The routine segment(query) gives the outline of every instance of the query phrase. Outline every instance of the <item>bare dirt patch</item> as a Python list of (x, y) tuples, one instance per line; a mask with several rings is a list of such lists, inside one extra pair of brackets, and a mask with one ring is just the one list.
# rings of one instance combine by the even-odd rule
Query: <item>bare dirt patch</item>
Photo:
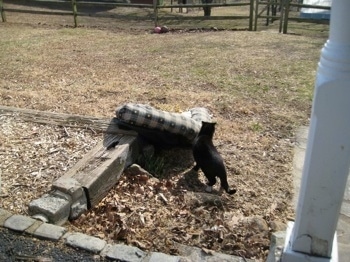
[[(238, 189), (234, 196), (215, 191), (208, 200), (195, 201), (204, 191), (205, 180), (202, 174), (197, 175), (191, 171), (193, 161), (190, 151), (182, 149), (157, 152), (164, 162), (162, 175), (156, 179), (139, 175), (124, 175), (101, 203), (69, 226), (75, 229), (113, 241), (120, 241), (136, 245), (146, 250), (155, 250), (175, 254), (174, 241), (264, 261), (271, 232), (293, 217), (291, 168), (294, 131), (297, 126), (308, 123), (314, 79), (320, 50), (326, 39), (305, 36), (281, 35), (271, 32), (228, 31), (191, 33), (150, 34), (148, 30), (131, 31), (108, 28), (68, 28), (49, 25), (49, 19), (45, 25), (25, 25), (12, 22), (1, 24), (0, 57), (0, 104), (46, 111), (105, 117), (113, 117), (115, 108), (126, 102), (146, 103), (163, 110), (178, 112), (197, 106), (208, 107), (218, 124), (214, 142), (225, 159), (229, 175), (229, 183)], [(103, 136), (87, 130), (74, 130), (57, 127), (23, 123), (14, 116), (2, 116), (1, 134), (2, 193), (0, 207), (25, 215), (27, 202), (50, 190), (50, 183), (68, 169)], [(160, 193), (167, 199), (165, 203)]]

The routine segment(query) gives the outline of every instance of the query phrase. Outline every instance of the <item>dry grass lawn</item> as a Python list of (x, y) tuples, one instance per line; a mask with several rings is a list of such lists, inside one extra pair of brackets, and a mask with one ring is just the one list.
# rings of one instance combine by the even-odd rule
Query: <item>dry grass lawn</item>
[[(13, 14), (8, 23), (0, 23), (0, 104), (10, 106), (56, 112), (104, 117), (113, 117), (115, 108), (127, 102), (144, 103), (163, 110), (178, 112), (199, 106), (207, 107), (213, 115), (217, 125), (214, 143), (225, 159), (231, 185), (238, 189), (234, 196), (219, 195), (223, 208), (206, 204), (203, 211), (198, 206), (184, 205), (183, 192), (194, 191), (203, 192), (203, 186), (197, 185), (190, 187), (191, 179), (182, 179), (191, 176), (192, 159), (189, 151), (177, 149), (158, 153), (165, 162), (160, 184), (150, 186), (161, 188), (172, 204), (167, 207), (158, 202), (140, 203), (138, 199), (149, 192), (137, 191), (135, 181), (126, 177), (112, 190), (104, 202), (73, 224), (76, 229), (111, 240), (117, 240), (138, 245), (144, 249), (176, 253), (170, 241), (175, 241), (236, 255), (263, 260), (267, 252), (270, 234), (279, 225), (294, 217), (292, 205), (292, 167), (294, 132), (299, 126), (308, 124), (316, 70), (321, 48), (327, 38), (304, 35), (282, 35), (273, 30), (254, 32), (243, 31), (175, 32), (159, 35), (150, 33), (151, 28), (144, 30), (121, 30), (109, 27), (95, 27), (67, 28), (47, 21), (39, 25), (19, 23)], [(267, 225), (267, 229), (258, 228), (247, 221), (255, 217)], [(132, 215), (141, 213), (150, 224), (136, 223)], [(111, 223), (103, 213), (107, 210), (118, 214)], [(118, 226), (128, 233), (121, 236), (115, 233)], [(130, 225), (122, 216), (130, 211)], [(155, 224), (157, 218), (164, 218), (167, 222)], [(224, 240), (219, 237), (221, 228), (224, 233)], [(201, 174), (199, 179), (205, 181)]]

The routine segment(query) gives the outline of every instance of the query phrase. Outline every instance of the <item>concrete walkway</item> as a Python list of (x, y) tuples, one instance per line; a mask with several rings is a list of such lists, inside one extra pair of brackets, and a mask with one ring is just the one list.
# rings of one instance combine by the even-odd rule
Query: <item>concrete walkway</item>
[[(337, 229), (338, 240), (339, 262), (350, 262), (350, 179), (348, 179), (346, 189), (344, 196), (339, 219)], [(294, 179), (294, 188), (295, 190), (294, 201), (295, 208), (298, 200), (299, 191), (302, 173), (304, 163), (305, 153), (307, 145), (308, 131), (308, 127), (302, 127), (298, 129), (296, 136), (296, 143), (294, 155), (293, 171)]]
[[(339, 260), (339, 262), (350, 262), (350, 179), (348, 179), (346, 189), (344, 196), (339, 219), (337, 228)], [(308, 134), (308, 127), (303, 126), (298, 129), (296, 135), (296, 144), (294, 150), (293, 171), (294, 191), (294, 195), (293, 204), (296, 209), (296, 207), (299, 195), (302, 174), (307, 144)], [(277, 232), (273, 234), (271, 246), (268, 259), (266, 260), (269, 262), (274, 262), (279, 260), (283, 247), (285, 239), (285, 232)]]

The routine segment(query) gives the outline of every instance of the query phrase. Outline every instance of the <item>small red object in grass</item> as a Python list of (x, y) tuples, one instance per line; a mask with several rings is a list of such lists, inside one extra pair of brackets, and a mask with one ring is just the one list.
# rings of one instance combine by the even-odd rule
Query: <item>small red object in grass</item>
[(161, 27), (155, 27), (154, 29), (154, 33), (159, 33), (157, 34), (161, 33)]

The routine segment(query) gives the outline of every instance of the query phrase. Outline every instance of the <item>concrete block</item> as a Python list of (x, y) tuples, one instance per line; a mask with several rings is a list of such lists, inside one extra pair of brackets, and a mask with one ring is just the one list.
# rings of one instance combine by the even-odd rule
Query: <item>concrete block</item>
[(42, 198), (34, 200), (29, 204), (29, 210), (28, 210), (30, 215), (36, 215), (41, 214), (47, 217), (50, 223), (61, 225), (65, 223), (68, 220), (70, 212), (71, 202), (65, 199), (64, 199), (50, 195), (44, 195)]
[(344, 200), (349, 201), (350, 201), (350, 179), (348, 178), (345, 191), (344, 194)]
[(81, 184), (75, 179), (71, 177), (67, 177), (63, 176), (53, 182), (52, 189), (60, 191), (71, 196), (72, 200), (72, 202), (76, 202), (79, 199), (85, 194)]
[(285, 243), (286, 233), (285, 231), (280, 231), (272, 234), (271, 239), (269, 253), (266, 261), (269, 262), (279, 262), (282, 255), (283, 248)]
[(24, 231), (36, 222), (36, 220), (22, 215), (13, 215), (6, 220), (4, 224), (4, 227), (17, 231), (22, 232)]
[(206, 262), (221, 262), (225, 261), (236, 262), (255, 262), (256, 260), (247, 259), (243, 259), (242, 257), (230, 255), (227, 254), (214, 252), (212, 256), (206, 256), (205, 259)]
[(25, 233), (32, 234), (33, 234), (36, 229), (42, 224), (43, 224), (43, 222), (39, 220), (35, 219), (35, 222), (29, 227), (25, 230)]
[(114, 244), (116, 245), (110, 245), (106, 251), (104, 253), (107, 258), (120, 261), (131, 261), (135, 262), (142, 261), (146, 257), (146, 253), (138, 248), (136, 247), (119, 244)]
[(36, 214), (31, 217), (37, 220), (41, 221), (45, 223), (48, 223), (49, 221), (49, 220), (46, 215), (42, 214)]
[(72, 202), (72, 197), (70, 195), (58, 190), (55, 190), (51, 192), (50, 195), (56, 197), (66, 200), (72, 203), (73, 201)]
[(350, 221), (349, 217), (342, 214), (341, 214), (338, 221), (337, 226), (337, 231), (338, 241), (339, 245), (340, 243), (344, 244), (349, 245), (349, 252), (350, 250)]
[(350, 244), (338, 243), (338, 252), (339, 256), (338, 258), (338, 262), (348, 262), (350, 257)]
[(346, 216), (346, 217), (350, 217), (350, 205), (349, 201), (343, 201), (341, 208), (341, 209), (340, 213)]
[(156, 252), (152, 252), (150, 258), (149, 257), (149, 262), (165, 262), (163, 261), (172, 262), (179, 262), (181, 258), (177, 256), (173, 256), (162, 253)]
[(191, 262), (220, 262), (224, 261), (241, 262), (252, 262), (256, 260), (248, 259), (244, 259), (241, 257), (226, 254), (215, 252), (213, 252), (210, 254), (205, 253), (201, 248), (189, 246), (177, 243), (175, 243), (175, 246), (178, 251), (179, 257), (179, 261), (184, 262), (190, 261)]
[[(197, 247), (193, 247), (185, 245), (178, 243), (175, 244), (175, 245), (178, 251), (178, 254), (183, 257), (186, 257), (189, 261), (194, 262), (205, 261), (205, 257), (206, 255), (201, 249)], [(184, 260), (183, 258), (182, 260)]]
[(52, 240), (57, 241), (68, 231), (63, 227), (46, 223), (42, 223), (33, 233), (34, 236), (39, 237), (37, 238)]
[(64, 238), (67, 245), (74, 247), (80, 248), (94, 253), (98, 253), (102, 251), (105, 247), (107, 243), (105, 241), (95, 237), (90, 236), (80, 233), (67, 233), (62, 237)]
[(9, 212), (5, 210), (0, 208), (0, 226), (4, 226), (5, 221), (10, 217), (12, 216), (12, 213)]
[(71, 209), (69, 219), (72, 220), (76, 219), (77, 218), (88, 209), (87, 199), (84, 193), (79, 199), (78, 199), (71, 205)]

